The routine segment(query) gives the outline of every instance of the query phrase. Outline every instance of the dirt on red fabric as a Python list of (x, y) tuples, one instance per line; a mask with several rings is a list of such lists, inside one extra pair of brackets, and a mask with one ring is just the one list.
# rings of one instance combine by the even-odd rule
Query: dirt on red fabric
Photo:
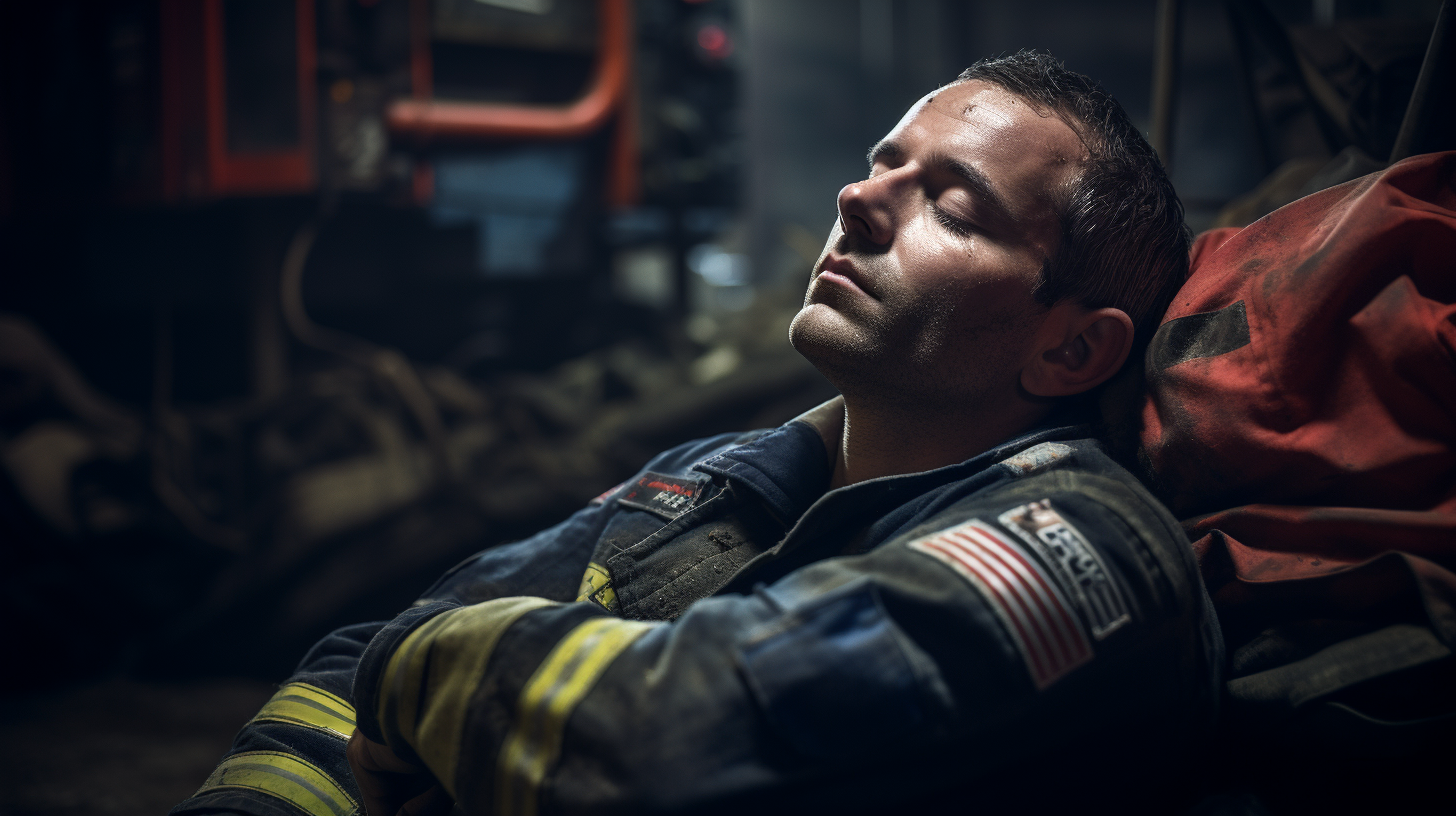
[[(1172, 304), (1150, 352), (1148, 373), (1149, 393), (1143, 408), (1142, 454), (1174, 511), (1184, 519), (1221, 614), (1289, 598), (1316, 605), (1323, 587), (1348, 587), (1349, 581), (1288, 585), (1343, 572), (1369, 573), (1370, 592), (1406, 594), (1423, 608), (1422, 618), (1446, 645), (1456, 645), (1456, 436), (1456, 152), (1414, 156), (1383, 171), (1293, 202), (1245, 228), (1216, 230), (1200, 236), (1193, 247), (1191, 276)], [(1198, 339), (1208, 315), (1241, 303), (1247, 322), (1245, 345), (1227, 342), (1235, 310), (1222, 323), (1220, 341)], [(1410, 579), (1391, 583), (1373, 559), (1397, 551)], [(1169, 324), (1193, 316), (1180, 333)]]

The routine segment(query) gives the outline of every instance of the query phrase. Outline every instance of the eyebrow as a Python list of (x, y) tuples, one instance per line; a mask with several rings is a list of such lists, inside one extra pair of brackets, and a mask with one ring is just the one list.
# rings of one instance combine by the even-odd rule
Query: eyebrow
[[(927, 162), (932, 167), (946, 171), (954, 175), (977, 196), (987, 201), (991, 207), (1007, 218), (1012, 218), (1014, 210), (994, 186), (986, 175), (978, 169), (955, 158), (937, 151), (931, 154)], [(883, 140), (873, 146), (866, 157), (871, 168), (880, 160), (888, 158), (904, 158), (905, 149), (895, 141)]]

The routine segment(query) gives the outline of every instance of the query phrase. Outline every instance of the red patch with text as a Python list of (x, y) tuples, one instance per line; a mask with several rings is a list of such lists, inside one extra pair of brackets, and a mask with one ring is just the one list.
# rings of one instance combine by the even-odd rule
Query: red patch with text
[(616, 500), (619, 505), (650, 512), (670, 520), (674, 519), (695, 505), (708, 481), (708, 477), (682, 477), (646, 472), (625, 487)]

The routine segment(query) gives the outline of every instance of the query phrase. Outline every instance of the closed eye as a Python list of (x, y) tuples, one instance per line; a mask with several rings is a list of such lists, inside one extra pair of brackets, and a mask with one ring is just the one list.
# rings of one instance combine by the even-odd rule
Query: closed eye
[(932, 211), (937, 222), (942, 226), (953, 233), (963, 237), (972, 234), (975, 228), (972, 223), (956, 217), (937, 205), (931, 204)]

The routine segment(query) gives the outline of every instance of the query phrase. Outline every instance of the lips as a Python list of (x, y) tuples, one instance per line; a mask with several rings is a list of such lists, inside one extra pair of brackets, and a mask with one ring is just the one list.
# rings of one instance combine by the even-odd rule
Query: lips
[(817, 277), (818, 281), (858, 292), (877, 300), (879, 299), (869, 284), (868, 279), (845, 257), (831, 252), (826, 258)]

